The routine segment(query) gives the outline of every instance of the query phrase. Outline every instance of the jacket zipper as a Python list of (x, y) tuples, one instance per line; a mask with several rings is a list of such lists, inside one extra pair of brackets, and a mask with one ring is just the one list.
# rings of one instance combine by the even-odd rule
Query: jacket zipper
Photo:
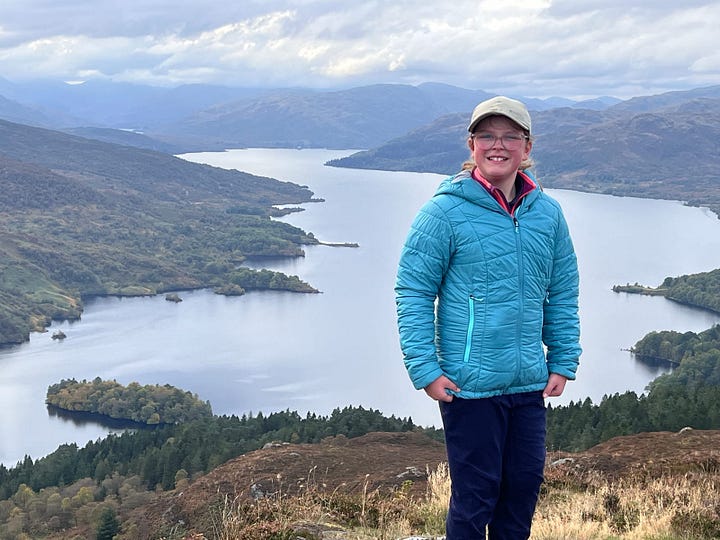
[(521, 356), (522, 322), (524, 318), (524, 265), (522, 255), (522, 245), (520, 233), (520, 225), (517, 217), (513, 215), (513, 219), (516, 236), (516, 242), (518, 277), (519, 311), (516, 326), (516, 355), (517, 361), (514, 379), (516, 381), (520, 373), (522, 360)]
[(467, 331), (465, 348), (463, 362), (468, 363), (471, 350), (472, 340), (472, 336), (474, 331), (475, 319), (475, 300), (480, 301), (480, 300), (471, 295), (468, 301), (469, 314)]

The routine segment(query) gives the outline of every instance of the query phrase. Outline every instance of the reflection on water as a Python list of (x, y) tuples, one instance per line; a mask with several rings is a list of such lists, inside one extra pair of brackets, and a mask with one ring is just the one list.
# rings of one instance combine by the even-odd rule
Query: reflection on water
[(47, 405), (48, 416), (57, 419), (62, 422), (69, 423), (77, 427), (83, 427), (89, 424), (106, 428), (112, 432), (120, 432), (128, 430), (147, 429), (153, 429), (159, 426), (150, 426), (146, 424), (129, 420), (112, 418), (101, 414), (83, 411), (68, 411), (52, 405)]

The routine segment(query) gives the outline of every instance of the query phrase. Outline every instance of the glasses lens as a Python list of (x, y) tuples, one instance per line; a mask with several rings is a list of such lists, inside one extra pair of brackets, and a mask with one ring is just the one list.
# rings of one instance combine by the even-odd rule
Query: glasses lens
[(516, 150), (520, 148), (525, 139), (524, 136), (516, 134), (506, 134), (496, 138), (496, 137), (489, 133), (479, 133), (474, 135), (474, 140), (482, 150), (489, 150), (495, 145), (495, 141), (498, 139), (503, 147), (508, 150)]

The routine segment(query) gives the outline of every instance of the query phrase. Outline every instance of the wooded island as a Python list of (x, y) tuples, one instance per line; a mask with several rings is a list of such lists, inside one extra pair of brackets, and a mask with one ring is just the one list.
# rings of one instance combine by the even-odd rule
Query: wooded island
[(201, 401), (198, 396), (169, 385), (141, 385), (134, 381), (126, 387), (115, 381), (106, 381), (97, 377), (92, 381), (69, 379), (48, 387), (46, 404), (71, 412), (86, 412), (98, 414), (114, 419), (128, 420), (149, 425), (176, 424), (211, 418), (213, 415), (210, 403)]

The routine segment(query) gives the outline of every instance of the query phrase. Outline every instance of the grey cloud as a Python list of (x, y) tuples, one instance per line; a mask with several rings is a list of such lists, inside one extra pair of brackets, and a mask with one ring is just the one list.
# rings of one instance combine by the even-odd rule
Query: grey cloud
[(209, 30), (225, 24), (259, 15), (267, 11), (269, 6), (276, 2), (256, 2), (244, 0), (235, 2), (154, 0), (121, 2), (117, 0), (3, 0), (3, 6), (0, 11), (0, 27), (11, 28), (18, 38), (33, 39), (46, 35), (82, 35), (100, 38), (114, 36), (137, 36), (151, 34), (177, 33), (181, 35), (187, 35)]
[(512, 11), (499, 2), (486, 0), (457, 0), (451, 10), (445, 0), (370, 0), (348, 3), (341, 0), (239, 0), (235, 2), (190, 0), (2, 0), (0, 11), (0, 77), (35, 77), (37, 71), (56, 78), (77, 79), (92, 75), (145, 83), (172, 84), (206, 82), (219, 84), (334, 87), (385, 82), (412, 83), (434, 81), (496, 92), (529, 93), (539, 96), (559, 94), (567, 97), (612, 94), (624, 97), (643, 88), (660, 91), (720, 83), (720, 57), (709, 44), (715, 40), (720, 11), (719, 3), (698, 0), (638, 2), (623, 0), (554, 0), (546, 7), (534, 0), (512, 0)]

